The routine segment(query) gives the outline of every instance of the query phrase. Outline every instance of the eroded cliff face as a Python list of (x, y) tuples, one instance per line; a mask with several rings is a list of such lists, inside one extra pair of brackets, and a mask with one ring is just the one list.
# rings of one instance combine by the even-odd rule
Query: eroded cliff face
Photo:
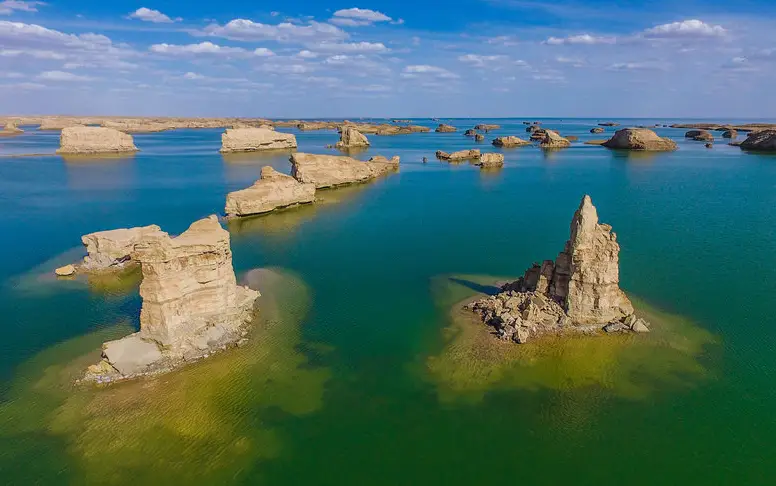
[(245, 216), (269, 212), (273, 210), (298, 204), (312, 203), (315, 199), (315, 184), (301, 183), (292, 177), (276, 171), (271, 166), (264, 166), (261, 171), (261, 178), (250, 187), (245, 189), (229, 193), (226, 199), (225, 211), (228, 216)]
[(143, 227), (125, 228), (96, 232), (82, 236), (82, 243), (86, 248), (87, 254), (80, 268), (88, 271), (103, 270), (122, 267), (131, 261), (135, 246), (146, 236), (160, 232), (161, 228), (155, 224)]
[(660, 137), (653, 131), (649, 129), (639, 128), (627, 128), (616, 131), (612, 138), (601, 145), (608, 148), (624, 150), (655, 151), (672, 151), (677, 149), (677, 144), (673, 141), (667, 138)]
[(69, 155), (87, 155), (132, 153), (138, 150), (134, 143), (132, 136), (111, 128), (101, 127), (71, 126), (62, 129), (60, 140), (60, 147), (57, 151), (58, 154)]
[(631, 330), (638, 332), (648, 332), (648, 323), (634, 316), (634, 309), (629, 299), (619, 287), (619, 245), (610, 225), (599, 224), (597, 211), (590, 198), (586, 194), (575, 214), (570, 225), (570, 237), (564, 248), (555, 261), (545, 260), (541, 265), (535, 264), (518, 280), (502, 287), (503, 293), (471, 303), (471, 308), (480, 313), (486, 323), (496, 328), (502, 338), (522, 343), (533, 337), (552, 332), (571, 330), (590, 332), (603, 328), (608, 332)]
[(334, 147), (339, 148), (369, 147), (370, 143), (365, 135), (364, 135), (353, 126), (343, 126), (340, 139)]
[(321, 155), (302, 153), (296, 153), (291, 156), (292, 171), (291, 175), (300, 182), (314, 184), (316, 188), (325, 188), (364, 182), (399, 169), (399, 157), (394, 157), (389, 160), (383, 157), (374, 157), (367, 162), (363, 162), (346, 156)]

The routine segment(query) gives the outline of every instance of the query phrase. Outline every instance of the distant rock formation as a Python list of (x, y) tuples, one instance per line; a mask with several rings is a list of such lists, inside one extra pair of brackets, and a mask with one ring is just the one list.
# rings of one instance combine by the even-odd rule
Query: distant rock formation
[(612, 138), (601, 145), (608, 148), (626, 150), (651, 151), (672, 151), (677, 149), (677, 144), (671, 139), (659, 137), (655, 132), (649, 129), (629, 128), (616, 131)]
[(504, 137), (500, 137), (496, 138), (492, 141), (493, 146), (507, 148), (523, 146), (531, 145), (531, 142), (521, 139), (515, 136), (508, 136)]
[(291, 175), (300, 182), (314, 184), (317, 189), (364, 182), (399, 169), (399, 157), (394, 157), (389, 160), (382, 157), (374, 157), (368, 162), (363, 162), (350, 157), (301, 153), (296, 153), (291, 155), (292, 170)]
[(453, 126), (445, 124), (439, 124), (439, 125), (435, 130), (435, 132), (440, 133), (449, 133), (456, 132), (457, 128)]
[(237, 285), (232, 263), (229, 233), (222, 228), (214, 215), (194, 223), (180, 236), (173, 238), (161, 231), (146, 236), (135, 248), (135, 255), (141, 265), (143, 278), (140, 288), (140, 294), (143, 300), (140, 316), (140, 332), (103, 344), (103, 362), (89, 368), (86, 379), (98, 381), (107, 381), (166, 371), (183, 362), (198, 359), (241, 339), (245, 333), (243, 326), (251, 320), (258, 292)]
[(701, 129), (703, 130), (690, 130), (685, 133), (685, 138), (690, 138), (696, 141), (713, 141), (714, 139), (713, 135), (709, 131)]
[(552, 130), (544, 130), (544, 136), (539, 146), (544, 149), (555, 149), (566, 148), (570, 146), (571, 142), (567, 139), (561, 136), (556, 132)]
[(147, 236), (160, 232), (161, 228), (155, 224), (142, 227), (124, 228), (91, 233), (82, 236), (81, 240), (87, 251), (87, 255), (80, 266), (81, 269), (88, 271), (98, 271), (121, 268), (131, 262), (135, 246)]
[(98, 127), (74, 126), (62, 129), (60, 140), (60, 147), (56, 153), (63, 155), (86, 155), (109, 154), (132, 153), (138, 150), (134, 143), (132, 136), (111, 128)]
[(292, 149), (297, 147), (297, 141), (293, 134), (278, 132), (268, 128), (232, 128), (225, 131), (222, 135), (222, 144), (221, 153), (245, 152), (251, 152), (278, 149)]
[(271, 166), (264, 166), (261, 171), (261, 177), (249, 188), (229, 193), (226, 198), (225, 213), (229, 216), (245, 216), (269, 212), (276, 209), (294, 205), (315, 202), (315, 185), (301, 183), (292, 177), (276, 171)]
[(605, 129), (601, 127), (595, 127), (590, 130), (590, 133), (597, 134), (604, 133)]
[(62, 130), (69, 127), (80, 127), (85, 125), (80, 119), (66, 118), (44, 118), (41, 122), (39, 126), (39, 130), (46, 130), (57, 131)]
[(526, 132), (529, 133), (533, 134), (534, 132), (541, 131), (543, 132), (544, 128), (543, 130), (539, 125), (533, 124), (526, 127)]
[(648, 332), (648, 324), (635, 316), (633, 307), (625, 293), (619, 287), (619, 245), (610, 225), (599, 224), (596, 210), (587, 194), (583, 199), (571, 223), (570, 238), (556, 260), (546, 260), (541, 265), (535, 264), (518, 280), (504, 286), (499, 294), (476, 301), (467, 307), (480, 314), (486, 324), (493, 326), (502, 339), (522, 343), (544, 334), (568, 331), (588, 332), (602, 328), (608, 332), (631, 330), (637, 332)]
[(355, 127), (349, 126), (343, 126), (342, 128), (340, 140), (336, 143), (335, 147), (340, 149), (344, 148), (367, 147), (371, 144), (370, 143), (365, 135), (358, 131)]
[(473, 128), (476, 130), (481, 130), (486, 132), (486, 133), (492, 130), (496, 130), (501, 128), (501, 126), (496, 124), (478, 124)]
[(610, 140), (604, 139), (597, 139), (595, 140), (589, 140), (584, 142), (585, 145), (592, 145), (601, 146), (607, 143)]
[(476, 142), (480, 142), (485, 140), (485, 136), (479, 133), (477, 133), (474, 135), (474, 139)]
[(500, 153), (485, 153), (480, 156), (479, 161), (474, 164), (477, 165), (484, 169), (485, 168), (493, 168), (502, 167), (504, 164), (504, 155)]
[(613, 122), (605, 122), (597, 124), (602, 127), (612, 127), (619, 126), (619, 123)]
[(766, 151), (771, 152), (776, 151), (776, 130), (772, 129), (768, 129), (751, 133), (746, 140), (741, 143), (740, 147), (745, 150), (756, 151)]
[(452, 153), (448, 153), (440, 150), (436, 152), (436, 158), (441, 160), (452, 161), (474, 160), (481, 158), (481, 153), (479, 149), (472, 149), (468, 150), (464, 150), (458, 151)]
[(468, 129), (464, 132), (464, 136), (475, 137), (473, 136), (477, 135), (477, 131), (474, 129)]
[(12, 136), (22, 134), (24, 131), (17, 126), (16, 122), (10, 121), (7, 122), (2, 130), (0, 130), (0, 136)]
[(735, 139), (738, 135), (738, 131), (735, 129), (729, 129), (725, 131), (724, 131), (722, 135), (723, 138), (731, 139)]

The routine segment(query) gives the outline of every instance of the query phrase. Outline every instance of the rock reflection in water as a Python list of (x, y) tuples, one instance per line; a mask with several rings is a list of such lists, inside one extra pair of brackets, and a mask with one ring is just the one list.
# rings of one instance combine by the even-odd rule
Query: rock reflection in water
[(62, 156), (66, 170), (68, 187), (73, 190), (108, 190), (127, 189), (135, 185), (135, 167), (134, 154), (111, 154), (103, 155)]
[(443, 277), (434, 278), (432, 291), (439, 309), (449, 309), (447, 326), (444, 330), (444, 347), (439, 354), (428, 358), (426, 364), (429, 379), (436, 383), (440, 399), (444, 401), (481, 401), (489, 391), (522, 389), (527, 390), (546, 389), (574, 394), (565, 396), (564, 401), (592, 394), (596, 396), (612, 395), (632, 399), (642, 398), (663, 387), (687, 386), (709, 377), (710, 372), (701, 360), (710, 345), (716, 344), (716, 336), (682, 317), (663, 313), (633, 298), (633, 303), (639, 313), (652, 323), (652, 332), (646, 335), (550, 336), (522, 345), (504, 342), (496, 338), (475, 313), (462, 309), (463, 302), (481, 294), (474, 289), (497, 281), (495, 277), (477, 276)]

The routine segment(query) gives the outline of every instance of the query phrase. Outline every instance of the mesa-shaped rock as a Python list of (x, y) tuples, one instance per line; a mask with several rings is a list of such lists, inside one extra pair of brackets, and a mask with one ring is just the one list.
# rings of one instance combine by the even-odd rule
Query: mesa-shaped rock
[(17, 123), (12, 121), (8, 121), (4, 126), (2, 130), (0, 130), (0, 136), (9, 136), (18, 135), (24, 132), (22, 129), (18, 128)]
[(358, 131), (355, 127), (346, 125), (342, 127), (340, 139), (336, 144), (335, 147), (340, 149), (344, 148), (367, 147), (371, 144), (370, 143), (365, 135)]
[(261, 169), (261, 178), (250, 187), (242, 190), (231, 192), (227, 195), (225, 209), (225, 213), (229, 216), (245, 216), (269, 212), (273, 210), (298, 204), (311, 203), (315, 200), (315, 185), (300, 182), (290, 176), (278, 172), (268, 165)]
[(567, 139), (563, 137), (556, 132), (552, 130), (544, 130), (543, 134), (545, 134), (541, 140), (540, 147), (544, 149), (553, 149), (566, 148), (570, 146), (571, 142)]
[(501, 293), (475, 302), (468, 307), (480, 314), (486, 324), (495, 327), (501, 338), (521, 343), (543, 334), (568, 331), (587, 332), (603, 329), (609, 332), (630, 330), (643, 333), (649, 324), (635, 317), (633, 307), (626, 295), (619, 287), (619, 245), (610, 225), (599, 224), (597, 212), (590, 198), (586, 194), (575, 214), (570, 225), (570, 238), (555, 261), (547, 260), (540, 265), (535, 263), (519, 280), (502, 287)]
[(479, 159), (481, 157), (481, 153), (479, 149), (471, 149), (458, 151), (452, 153), (448, 153), (440, 150), (435, 153), (436, 157), (441, 160), (452, 161), (475, 160)]
[(221, 153), (243, 152), (253, 152), (266, 150), (285, 149), (292, 149), (297, 147), (297, 141), (293, 134), (278, 132), (268, 128), (228, 128), (222, 135), (222, 146), (220, 150)]
[(497, 124), (478, 124), (473, 128), (476, 130), (484, 130), (482, 131), (488, 132), (491, 130), (496, 130), (501, 128), (501, 126)]
[(608, 148), (626, 150), (653, 151), (672, 151), (677, 149), (677, 144), (671, 139), (660, 137), (653, 131), (649, 129), (629, 128), (616, 131), (612, 138), (601, 145)]
[(291, 174), (298, 182), (313, 184), (317, 189), (364, 182), (399, 169), (399, 157), (394, 157), (389, 160), (383, 157), (373, 157), (369, 162), (363, 162), (350, 157), (301, 153), (293, 153), (290, 159), (292, 166)]
[(453, 126), (445, 124), (439, 124), (437, 128), (436, 127), (435, 132), (440, 133), (449, 133), (456, 132), (457, 128)]
[(504, 155), (500, 153), (485, 153), (480, 156), (479, 161), (474, 164), (484, 168), (496, 168), (504, 166)]
[(124, 228), (91, 233), (82, 236), (81, 240), (87, 251), (87, 255), (84, 259), (81, 268), (90, 271), (96, 271), (122, 267), (131, 261), (135, 246), (144, 238), (149, 235), (158, 233), (162, 229), (156, 224), (142, 227)]
[(132, 153), (138, 150), (134, 143), (133, 136), (111, 128), (101, 127), (74, 126), (62, 129), (60, 137), (60, 147), (55, 153), (65, 155), (86, 155)]
[(492, 142), (493, 146), (508, 148), (524, 146), (531, 145), (531, 142), (521, 139), (515, 136), (507, 136), (505, 137), (501, 137), (495, 138)]
[(747, 150), (767, 152), (776, 152), (776, 130), (761, 130), (759, 131), (750, 133), (748, 137), (739, 145), (742, 149)]

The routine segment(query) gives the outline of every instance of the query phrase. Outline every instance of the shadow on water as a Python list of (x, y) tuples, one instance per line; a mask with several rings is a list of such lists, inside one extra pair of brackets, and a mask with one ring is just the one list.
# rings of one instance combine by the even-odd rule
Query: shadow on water
[(498, 286), (479, 283), (474, 281), (463, 278), (455, 277), (449, 277), (449, 281), (467, 288), (479, 294), (490, 295), (495, 295), (499, 293), (500, 289)]

